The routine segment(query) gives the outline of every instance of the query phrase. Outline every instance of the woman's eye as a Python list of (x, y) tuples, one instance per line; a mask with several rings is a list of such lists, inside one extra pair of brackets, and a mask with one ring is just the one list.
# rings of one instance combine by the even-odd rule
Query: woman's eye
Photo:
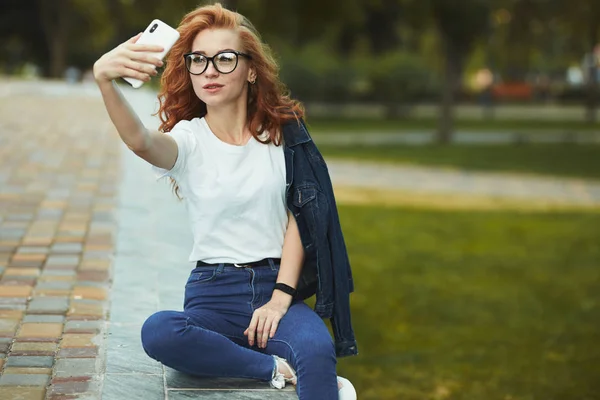
[(222, 63), (229, 63), (234, 61), (234, 56), (233, 56), (229, 54), (223, 54), (218, 57), (218, 61)]

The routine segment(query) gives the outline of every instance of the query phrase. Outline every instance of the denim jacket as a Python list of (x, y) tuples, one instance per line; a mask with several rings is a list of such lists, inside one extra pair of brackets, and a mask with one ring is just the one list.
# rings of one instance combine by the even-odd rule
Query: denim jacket
[(340, 357), (359, 354), (351, 322), (349, 295), (354, 289), (350, 265), (339, 219), (331, 181), (326, 164), (309, 134), (303, 121), (298, 122), (294, 120), (283, 125), (283, 139), (286, 170), (286, 198), (287, 206), (296, 219), (305, 254), (305, 260), (298, 286), (298, 298), (305, 299), (316, 294), (315, 312), (321, 317), (330, 319), (334, 335), (336, 354)]

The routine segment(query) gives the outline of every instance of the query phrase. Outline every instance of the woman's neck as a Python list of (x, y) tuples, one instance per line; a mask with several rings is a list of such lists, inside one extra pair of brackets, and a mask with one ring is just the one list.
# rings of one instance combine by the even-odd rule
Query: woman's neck
[(212, 132), (221, 140), (227, 143), (235, 145), (245, 145), (250, 138), (251, 134), (247, 126), (247, 109), (246, 105), (231, 104), (233, 105), (213, 107), (207, 107), (207, 113), (205, 118)]

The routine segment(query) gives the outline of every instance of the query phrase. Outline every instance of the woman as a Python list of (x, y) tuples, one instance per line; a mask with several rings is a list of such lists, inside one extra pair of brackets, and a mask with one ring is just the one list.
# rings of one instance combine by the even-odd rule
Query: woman
[[(149, 356), (174, 369), (197, 376), (241, 377), (269, 381), (272, 387), (283, 388), (287, 382), (295, 385), (299, 399), (356, 399), (356, 393), (348, 380), (336, 376), (336, 355), (357, 354), (349, 318), (334, 320), (335, 346), (322, 319), (303, 302), (297, 290), (301, 280), (320, 286), (305, 293), (323, 298), (335, 292), (320, 288), (337, 288), (337, 299), (353, 290), (349, 268), (338, 267), (330, 274), (313, 257), (311, 241), (320, 229), (305, 224), (307, 212), (300, 209), (309, 199), (317, 199), (315, 191), (331, 194), (320, 201), (330, 199), (334, 209), (327, 215), (334, 227), (332, 260), (348, 261), (340, 229), (328, 175), (324, 189), (304, 186), (289, 192), (294, 176), (297, 186), (307, 175), (290, 171), (293, 151), (286, 148), (285, 157), (282, 142), (296, 145), (296, 159), (310, 138), (302, 136), (302, 106), (287, 96), (277, 76), (277, 67), (268, 49), (246, 18), (217, 4), (198, 8), (184, 17), (178, 29), (182, 36), (169, 53), (160, 91), (161, 132), (146, 130), (129, 108), (113, 81), (121, 76), (149, 81), (163, 63), (151, 53), (161, 51), (161, 47), (136, 44), (138, 35), (102, 56), (94, 65), (94, 75), (111, 118), (125, 144), (137, 155), (152, 164), (160, 176), (170, 176), (176, 193), (186, 199), (194, 240), (190, 261), (197, 263), (185, 286), (184, 311), (161, 311), (149, 317), (142, 328), (142, 345)], [(325, 316), (350, 314), (347, 301), (330, 302), (320, 309)], [(333, 285), (334, 277), (343, 284)]]

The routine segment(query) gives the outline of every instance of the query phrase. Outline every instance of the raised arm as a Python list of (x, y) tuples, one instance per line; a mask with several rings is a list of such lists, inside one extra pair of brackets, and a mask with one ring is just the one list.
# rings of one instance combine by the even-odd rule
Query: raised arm
[(129, 77), (147, 81), (156, 73), (156, 67), (162, 65), (162, 61), (149, 53), (162, 51), (161, 46), (135, 44), (140, 35), (138, 34), (101, 57), (94, 65), (94, 77), (102, 95), (105, 106), (111, 119), (124, 143), (141, 158), (158, 167), (166, 169), (171, 169), (175, 163), (178, 151), (176, 142), (171, 136), (157, 131), (146, 129), (121, 93), (114, 80), (123, 77)]

